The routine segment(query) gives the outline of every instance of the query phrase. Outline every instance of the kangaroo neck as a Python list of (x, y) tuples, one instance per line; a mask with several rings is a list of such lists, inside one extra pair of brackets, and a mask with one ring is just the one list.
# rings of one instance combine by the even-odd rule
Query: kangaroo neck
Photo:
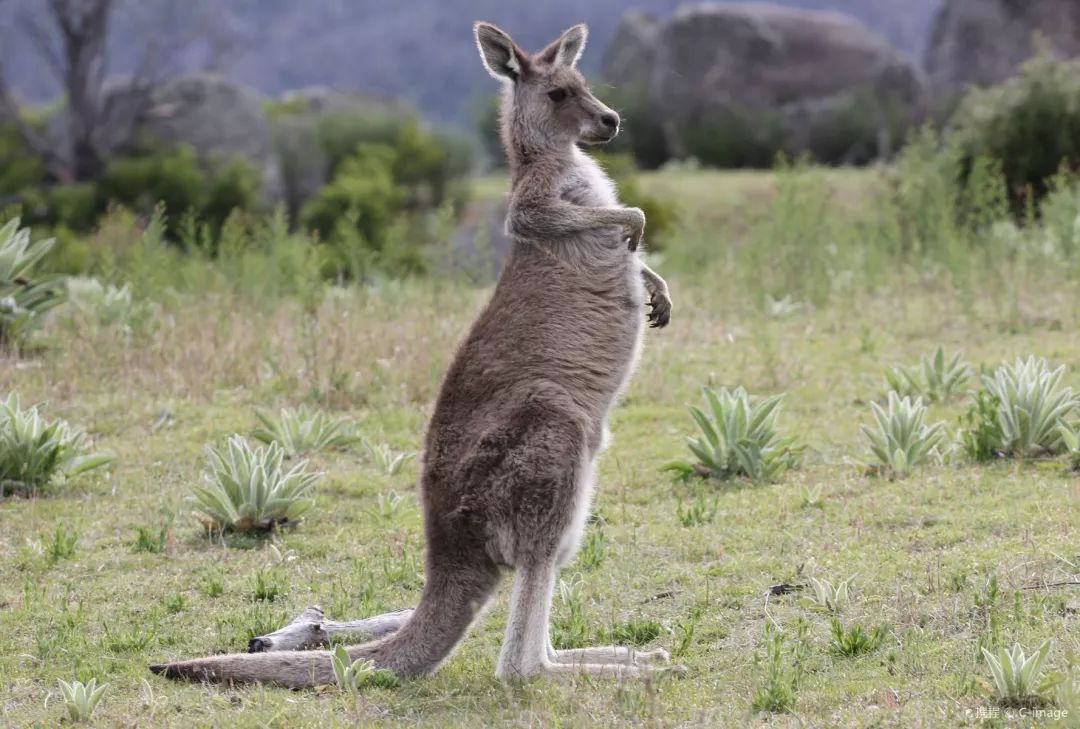
[(535, 179), (538, 174), (554, 177), (574, 164), (575, 154), (575, 145), (571, 144), (563, 148), (528, 149), (524, 146), (509, 145), (508, 156), (510, 174), (511, 188), (516, 188), (519, 183), (526, 178)]

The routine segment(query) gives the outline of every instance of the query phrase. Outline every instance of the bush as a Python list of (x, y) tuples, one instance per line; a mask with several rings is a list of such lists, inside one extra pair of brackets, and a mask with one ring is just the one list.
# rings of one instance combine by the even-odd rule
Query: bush
[(414, 208), (437, 207), (449, 198), (453, 182), (464, 176), (472, 167), (472, 150), (467, 142), (449, 133), (428, 131), (412, 115), (342, 113), (330, 115), (320, 121), (317, 134), (320, 146), (328, 161), (331, 179), (335, 178), (347, 162), (356, 156), (358, 149), (364, 146), (384, 146), (394, 151), (389, 167), (394, 181), (407, 189), (409, 206)]
[(428, 131), (409, 115), (365, 115), (352, 113), (329, 116), (320, 123), (319, 138), (333, 172), (332, 180), (304, 205), (299, 216), (304, 227), (318, 231), (328, 245), (324, 274), (362, 276), (376, 268), (385, 273), (404, 275), (427, 269), (421, 246), (430, 236), (419, 224), (424, 213), (460, 200), (463, 189), (457, 183), (471, 167), (471, 147), (456, 137)]
[(369, 263), (367, 259), (383, 250), (391, 224), (405, 212), (408, 190), (394, 180), (393, 169), (396, 153), (393, 148), (385, 145), (363, 144), (343, 163), (333, 179), (302, 209), (301, 218), (304, 226), (319, 232), (321, 236), (332, 244), (335, 259), (330, 263), (340, 270), (349, 270), (355, 274), (365, 269)]
[(1030, 190), (1038, 200), (1048, 191), (1048, 182), (1063, 165), (1072, 169), (1080, 168), (1080, 61), (1060, 62), (1047, 53), (1042, 53), (1023, 65), (1019, 75), (996, 87), (972, 90), (962, 101), (951, 122), (953, 137), (969, 169), (976, 158), (987, 157), (1000, 161), (1008, 186), (1008, 192), (1016, 210), (1023, 210)]
[(0, 198), (16, 195), (27, 189), (42, 184), (46, 178), (46, 171), (40, 157), (27, 146), (13, 123), (9, 122), (0, 122), (0, 158), (3, 162), (0, 166)]
[(215, 230), (219, 229), (233, 209), (247, 210), (255, 207), (261, 182), (257, 173), (248, 162), (240, 158), (202, 165), (191, 147), (182, 145), (171, 151), (157, 151), (147, 154), (110, 160), (98, 185), (99, 212), (111, 203), (123, 205), (142, 215), (150, 215), (161, 202), (176, 220), (190, 212)]
[(732, 111), (696, 121), (686, 125), (678, 134), (684, 141), (685, 153), (706, 165), (721, 168), (770, 168), (774, 162), (778, 152), (783, 149), (783, 127), (780, 119), (763, 112), (752, 114), (736, 111)]
[(479, 97), (475, 103), (473, 111), (473, 118), (482, 149), (492, 166), (502, 168), (506, 167), (507, 162), (502, 142), (500, 128), (500, 98), (498, 94), (492, 94)]
[(111, 159), (99, 180), (91, 182), (21, 190), (20, 196), (23, 215), (27, 220), (54, 228), (84, 234), (93, 230), (104, 213), (113, 205), (123, 206), (141, 216), (150, 217), (161, 203), (171, 215), (173, 229), (187, 213), (195, 216), (216, 232), (234, 209), (251, 210), (258, 204), (261, 179), (249, 162), (240, 158), (204, 163), (199, 160), (192, 148), (183, 145), (164, 152), (159, 150)]
[(616, 88), (604, 93), (604, 100), (609, 106), (618, 110), (623, 121), (622, 129), (617, 137), (606, 148), (614, 154), (630, 153), (639, 167), (646, 169), (655, 169), (664, 164), (672, 156), (664, 134), (659, 110), (649, 101), (647, 91), (643, 84)]

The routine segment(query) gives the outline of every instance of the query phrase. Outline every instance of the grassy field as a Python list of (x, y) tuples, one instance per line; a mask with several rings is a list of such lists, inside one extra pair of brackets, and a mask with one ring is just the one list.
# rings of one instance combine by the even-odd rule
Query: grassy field
[[(1053, 643), (1048, 670), (1066, 673), (1080, 660), (1080, 477), (1060, 461), (972, 463), (960, 458), (895, 481), (867, 476), (868, 451), (858, 426), (870, 422), (870, 402), (884, 397), (886, 366), (913, 363), (939, 345), (963, 354), (976, 368), (1031, 353), (1068, 366), (1066, 383), (1080, 388), (1080, 295), (1067, 270), (1003, 260), (972, 285), (959, 276), (905, 269), (882, 275), (883, 284), (841, 286), (836, 272), (825, 302), (793, 284), (790, 300), (760, 305), (747, 260), (778, 272), (797, 251), (777, 246), (748, 259), (777, 193), (774, 175), (668, 172), (644, 180), (648, 190), (679, 195), (696, 228), (672, 239), (657, 261), (676, 302), (671, 326), (650, 334), (632, 387), (612, 415), (613, 446), (602, 456), (596, 512), (584, 549), (562, 579), (581, 582), (577, 605), (555, 599), (555, 636), (584, 632), (590, 643), (610, 643), (612, 634), (669, 650), (687, 673), (644, 681), (500, 682), (492, 676), (506, 617), (506, 585), (486, 617), (436, 676), (360, 695), (176, 684), (148, 674), (147, 663), (245, 648), (248, 638), (281, 627), (310, 603), (322, 605), (331, 618), (356, 618), (414, 604), (420, 593), (423, 543), (416, 494), (416, 459), (395, 475), (382, 474), (361, 447), (316, 455), (312, 462), (326, 473), (305, 521), (266, 539), (206, 537), (186, 500), (204, 465), (203, 447), (255, 427), (254, 408), (307, 404), (355, 417), (365, 437), (399, 451), (417, 452), (441, 372), (488, 291), (446, 281), (391, 282), (297, 297), (255, 299), (219, 285), (179, 292), (143, 282), (139, 293), (153, 303), (143, 323), (128, 329), (48, 323), (45, 352), (0, 360), (0, 388), (89, 430), (116, 463), (38, 498), (0, 500), (0, 726), (54, 726), (64, 714), (56, 680), (96, 677), (110, 685), (94, 719), (102, 726), (708, 726), (1078, 726), (1080, 711), (1075, 691), (1037, 717), (999, 708), (978, 646)], [(742, 385), (755, 394), (787, 393), (779, 426), (808, 447), (803, 465), (775, 484), (677, 482), (659, 468), (687, 454), (683, 438), (694, 433), (686, 404), (699, 402), (701, 386)], [(854, 658), (833, 651), (830, 615), (808, 604), (806, 591), (768, 597), (771, 585), (805, 583), (810, 575), (836, 582), (853, 576), (851, 602), (839, 616), (845, 626), (884, 631), (880, 646)], [(769, 645), (779, 645), (781, 663), (798, 681), (792, 713), (754, 713), (752, 699), (767, 683)], [(861, 210), (880, 181), (876, 173), (838, 172), (820, 178), (832, 204)], [(955, 435), (968, 402), (963, 398), (930, 410)], [(58, 533), (77, 536), (73, 549), (56, 548)], [(693, 265), (702, 252), (721, 261), (713, 268)], [(392, 490), (404, 496), (397, 508), (384, 507)], [(795, 221), (792, 239), (815, 232)]]

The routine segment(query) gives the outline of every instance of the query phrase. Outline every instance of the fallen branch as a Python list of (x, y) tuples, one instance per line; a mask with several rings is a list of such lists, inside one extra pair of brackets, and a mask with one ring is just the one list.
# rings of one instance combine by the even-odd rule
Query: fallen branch
[(1074, 580), (1067, 581), (1063, 581), (1050, 583), (1042, 583), (1024, 586), (1022, 589), (1028, 590), (1039, 589), (1046, 589), (1065, 586), (1076, 586), (1080, 585), (1080, 581)]
[(252, 638), (247, 649), (252, 653), (259, 652), (309, 649), (329, 645), (332, 639), (339, 637), (360, 641), (381, 637), (394, 632), (402, 626), (412, 613), (412, 609), (404, 609), (371, 617), (366, 619), (342, 622), (326, 620), (322, 609), (318, 606), (310, 606), (283, 628), (269, 634)]

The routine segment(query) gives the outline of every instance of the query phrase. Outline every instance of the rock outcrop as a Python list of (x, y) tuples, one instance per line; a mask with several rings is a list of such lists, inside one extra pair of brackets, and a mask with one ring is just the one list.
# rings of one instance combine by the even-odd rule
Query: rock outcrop
[(190, 145), (201, 159), (229, 160), (238, 156), (246, 160), (262, 175), (264, 196), (272, 201), (281, 197), (281, 178), (279, 165), (272, 149), (269, 124), (265, 109), (265, 99), (258, 93), (224, 76), (213, 74), (196, 74), (171, 80), (151, 91), (149, 104), (143, 112), (136, 129), (136, 139), (142, 138), (166, 145)]
[(628, 14), (605, 58), (604, 77), (613, 83), (636, 83), (644, 77), (650, 112), (662, 122), (671, 152), (676, 156), (695, 155), (713, 163), (746, 164), (769, 163), (771, 159), (743, 159), (750, 149), (779, 149), (795, 154), (807, 151), (829, 162), (859, 162), (885, 152), (891, 138), (923, 110), (925, 83), (917, 64), (857, 21), (843, 14), (800, 10), (764, 3), (704, 3), (681, 6), (671, 19), (659, 23), (639, 14)]
[(1013, 76), (1020, 65), (1037, 52), (1037, 37), (1041, 36), (1046, 48), (1063, 59), (1080, 55), (1080, 0), (943, 0), (934, 24), (925, 59), (927, 73), (936, 98), (949, 99), (970, 85), (991, 85), (999, 83)]

